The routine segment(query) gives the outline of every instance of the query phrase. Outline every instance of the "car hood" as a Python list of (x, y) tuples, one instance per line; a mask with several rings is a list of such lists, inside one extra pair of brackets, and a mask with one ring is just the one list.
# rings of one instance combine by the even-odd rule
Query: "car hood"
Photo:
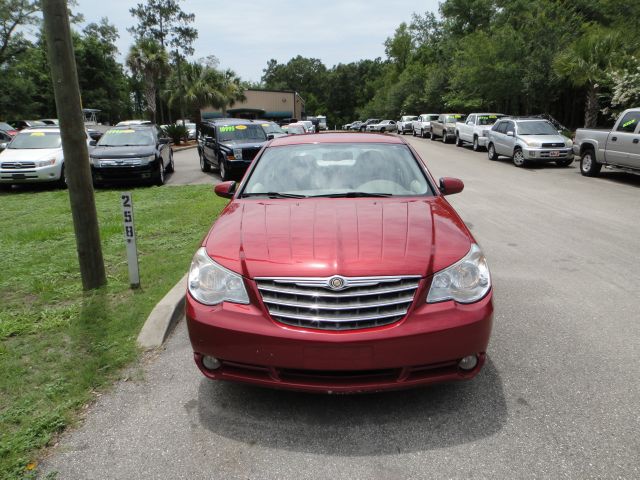
[(427, 276), (454, 263), (467, 253), (473, 239), (453, 208), (441, 196), (424, 199), (406, 199), (384, 198), (277, 200), (242, 199), (228, 205), (214, 225), (204, 243), (209, 256), (220, 264), (249, 278), (295, 276), (325, 277), (337, 274), (348, 276), (413, 275)]
[(230, 149), (237, 148), (261, 148), (267, 140), (261, 141), (248, 142), (241, 140), (234, 140), (232, 141), (220, 142), (220, 146), (226, 147)]
[(62, 154), (62, 148), (48, 149), (13, 149), (9, 148), (0, 153), (0, 162), (9, 161), (9, 162), (18, 161), (37, 161), (50, 159), (55, 156), (56, 157)]
[(552, 143), (560, 143), (565, 144), (565, 137), (559, 135), (555, 135), (518, 135), (518, 137), (529, 142)]
[(121, 146), (115, 147), (97, 146), (90, 152), (92, 157), (97, 158), (102, 158), (106, 159), (111, 158), (137, 158), (147, 156), (155, 155), (155, 148), (152, 146)]

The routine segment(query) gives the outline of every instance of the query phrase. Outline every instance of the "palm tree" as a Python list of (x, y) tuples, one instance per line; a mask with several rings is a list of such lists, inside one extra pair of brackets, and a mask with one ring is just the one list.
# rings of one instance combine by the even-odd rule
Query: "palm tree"
[(131, 70), (133, 74), (141, 79), (143, 83), (143, 95), (152, 121), (155, 123), (157, 110), (156, 98), (158, 91), (158, 84), (160, 76), (168, 70), (168, 55), (166, 51), (159, 42), (148, 38), (140, 38), (132, 46), (126, 60), (127, 65)]
[(164, 94), (170, 106), (174, 108), (184, 102), (191, 112), (195, 121), (199, 122), (201, 109), (208, 106), (221, 109), (226, 115), (226, 108), (236, 102), (244, 99), (244, 92), (239, 78), (230, 70), (221, 72), (211, 67), (196, 63), (187, 63), (182, 66), (180, 76), (174, 71), (170, 77)]
[(585, 109), (585, 128), (591, 128), (596, 126), (599, 109), (598, 95), (601, 83), (605, 80), (607, 72), (614, 66), (612, 62), (621, 61), (623, 56), (621, 40), (619, 34), (594, 25), (589, 25), (587, 30), (558, 55), (554, 61), (554, 68), (557, 74), (565, 78), (573, 85), (580, 88), (586, 88), (587, 94)]

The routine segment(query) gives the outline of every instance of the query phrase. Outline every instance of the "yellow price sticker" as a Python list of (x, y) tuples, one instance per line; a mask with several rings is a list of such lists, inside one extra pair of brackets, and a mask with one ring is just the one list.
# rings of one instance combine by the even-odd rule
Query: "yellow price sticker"
[(244, 125), (237, 125), (236, 128), (238, 130), (244, 130), (248, 128)]
[(45, 133), (41, 132), (34, 132), (29, 135), (31, 136), (45, 136)]
[(267, 124), (261, 124), (262, 127), (268, 127), (271, 125)]

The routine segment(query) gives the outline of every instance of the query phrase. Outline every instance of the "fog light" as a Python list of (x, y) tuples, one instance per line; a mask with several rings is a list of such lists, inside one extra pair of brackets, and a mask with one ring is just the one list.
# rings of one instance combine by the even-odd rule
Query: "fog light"
[(203, 356), (202, 360), (204, 367), (208, 369), (209, 370), (214, 370), (218, 369), (221, 365), (219, 360), (213, 357), (209, 356)]
[(458, 365), (460, 369), (465, 370), (472, 370), (476, 367), (478, 363), (478, 359), (476, 355), (472, 355), (470, 356), (464, 357), (459, 363)]

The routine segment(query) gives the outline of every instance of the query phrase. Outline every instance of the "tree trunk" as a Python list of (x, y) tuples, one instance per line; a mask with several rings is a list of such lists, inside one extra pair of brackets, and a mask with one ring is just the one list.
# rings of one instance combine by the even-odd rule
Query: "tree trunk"
[(599, 110), (598, 94), (599, 88), (596, 84), (590, 83), (588, 87), (586, 102), (585, 107), (585, 128), (592, 128), (596, 127)]

